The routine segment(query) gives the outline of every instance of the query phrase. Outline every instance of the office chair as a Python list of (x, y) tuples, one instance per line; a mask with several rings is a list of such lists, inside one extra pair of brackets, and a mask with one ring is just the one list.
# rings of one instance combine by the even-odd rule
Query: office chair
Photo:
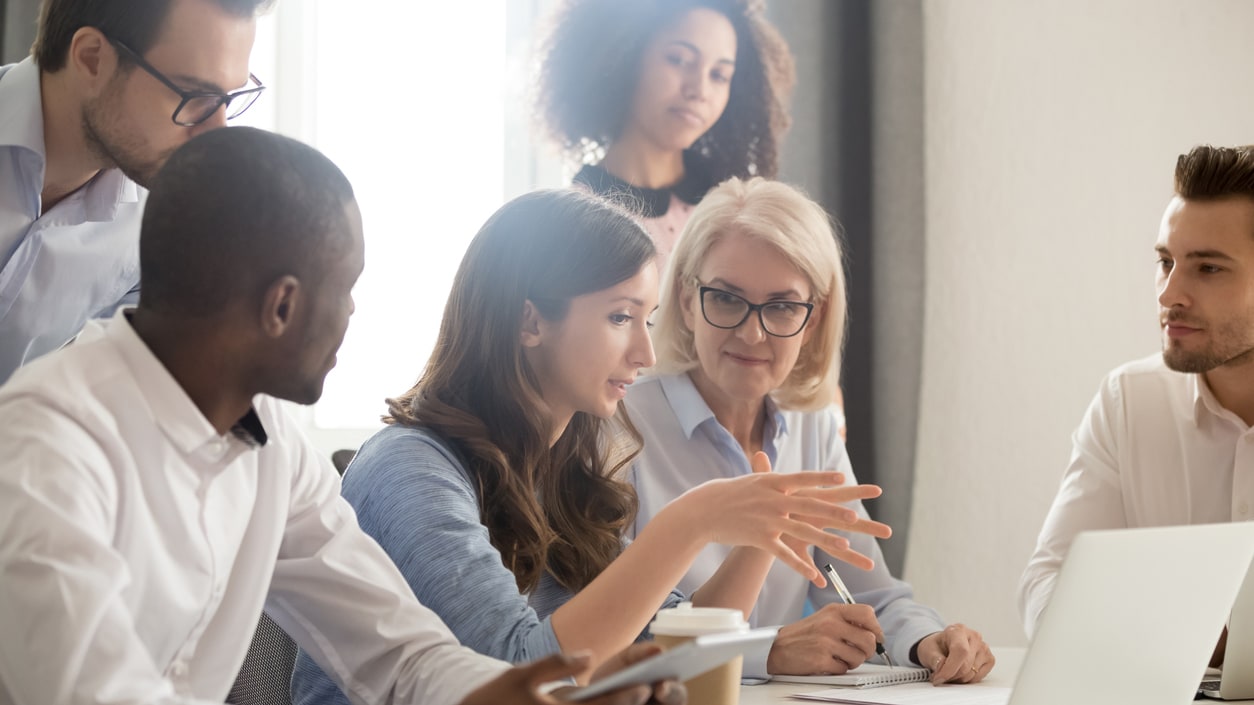
[[(289, 685), (297, 650), (295, 642), (267, 615), (263, 612), (238, 676), (229, 693), (226, 702), (231, 705), (290, 705)], [(343, 449), (332, 453), (332, 461), (338, 473), (342, 474), (357, 452), (352, 449)]]
[(345, 470), (355, 456), (356, 450), (352, 449), (342, 449), (333, 452), (331, 457), (333, 464), (338, 472), (342, 476)]
[(290, 705), (289, 685), (297, 651), (296, 643), (268, 616), (263, 613), (238, 676), (226, 699), (226, 703), (233, 705)]

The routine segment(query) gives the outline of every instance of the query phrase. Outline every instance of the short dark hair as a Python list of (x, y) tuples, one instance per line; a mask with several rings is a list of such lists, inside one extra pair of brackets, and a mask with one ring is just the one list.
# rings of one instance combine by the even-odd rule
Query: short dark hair
[(1175, 189), (1178, 195), (1185, 199), (1202, 200), (1238, 196), (1254, 199), (1254, 145), (1234, 147), (1216, 147), (1208, 145), (1201, 145), (1178, 157), (1175, 173)]
[(317, 150), (291, 138), (249, 127), (228, 127), (203, 133), (176, 150), (154, 178), (142, 221), (140, 243), (141, 309), (203, 318), (220, 312), (238, 296), (259, 296), (278, 278), (289, 273), (305, 281), (315, 281), (350, 245), (344, 226), (347, 205), (355, 201), (351, 185), (339, 168)]
[[(71, 42), (76, 32), (83, 27), (94, 27), (112, 39), (119, 41), (142, 56), (155, 44), (173, 0), (43, 0), (40, 12), (37, 33), (31, 52), (42, 71), (56, 72), (65, 66)], [(276, 0), (212, 0), (227, 12), (243, 17), (254, 16), (268, 9)]]
[(692, 147), (707, 159), (714, 184), (734, 176), (744, 179), (757, 175), (772, 178), (778, 173), (779, 144), (790, 123), (787, 105), (795, 79), (794, 63), (786, 42), (765, 16), (762, 0), (567, 0), (555, 15), (543, 45), (536, 92), (536, 117), (549, 137), (576, 161), (592, 163), (620, 134), (638, 83), (642, 52), (655, 34), (693, 8), (709, 8), (729, 18), (737, 37), (737, 55), (728, 104), (720, 118)]

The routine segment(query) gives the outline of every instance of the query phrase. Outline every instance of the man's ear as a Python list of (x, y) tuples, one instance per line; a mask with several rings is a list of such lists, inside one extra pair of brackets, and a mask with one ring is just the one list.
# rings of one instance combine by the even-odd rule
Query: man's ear
[(284, 275), (273, 282), (266, 290), (262, 301), (261, 318), (261, 329), (267, 337), (278, 338), (285, 334), (296, 318), (299, 308), (303, 301), (303, 290), (299, 280), (292, 275)]
[(81, 27), (72, 37), (67, 57), (67, 68), (72, 69), (76, 78), (87, 90), (88, 95), (94, 96), (99, 94), (117, 72), (119, 65), (117, 51), (109, 42), (103, 33), (93, 27)]
[(520, 344), (525, 348), (534, 348), (540, 345), (544, 336), (545, 322), (538, 310), (531, 301), (527, 300), (524, 304), (520, 333)]

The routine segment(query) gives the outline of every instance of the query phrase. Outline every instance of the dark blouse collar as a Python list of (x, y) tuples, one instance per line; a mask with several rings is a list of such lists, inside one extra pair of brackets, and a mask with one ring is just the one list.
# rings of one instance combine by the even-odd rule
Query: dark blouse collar
[(635, 186), (615, 176), (599, 165), (586, 165), (574, 176), (574, 182), (586, 186), (593, 192), (621, 203), (635, 210), (639, 210), (642, 217), (655, 218), (665, 215), (669, 207), (672, 194), (688, 204), (696, 205), (714, 185), (708, 166), (700, 155), (686, 150), (683, 156), (685, 173), (681, 181), (669, 187), (654, 189)]

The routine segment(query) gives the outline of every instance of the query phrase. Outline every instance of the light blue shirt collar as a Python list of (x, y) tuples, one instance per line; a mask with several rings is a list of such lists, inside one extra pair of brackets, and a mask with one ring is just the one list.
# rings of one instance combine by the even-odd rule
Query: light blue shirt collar
[[(686, 438), (690, 441), (697, 429), (707, 423), (719, 424), (715, 415), (698, 390), (688, 373), (658, 376), (658, 381), (668, 402), (680, 424)], [(763, 436), (763, 447), (774, 462), (775, 448), (781, 438), (787, 434), (787, 422), (774, 399), (768, 395), (765, 401), (767, 421)]]
[[(12, 67), (0, 77), (0, 148), (20, 149), (31, 153), (35, 159), (27, 164), (37, 173), (28, 173), (28, 179), (42, 188), (46, 171), (46, 152), (40, 77), (40, 71), (33, 58), (29, 57)], [(100, 171), (84, 188), (81, 218), (80, 222), (108, 222), (113, 220), (120, 204), (138, 202), (140, 188), (117, 168)]]
[(11, 67), (0, 78), (0, 147), (19, 147), (34, 153), (43, 165), (46, 158), (42, 114), (42, 98), (39, 69), (31, 57)]

